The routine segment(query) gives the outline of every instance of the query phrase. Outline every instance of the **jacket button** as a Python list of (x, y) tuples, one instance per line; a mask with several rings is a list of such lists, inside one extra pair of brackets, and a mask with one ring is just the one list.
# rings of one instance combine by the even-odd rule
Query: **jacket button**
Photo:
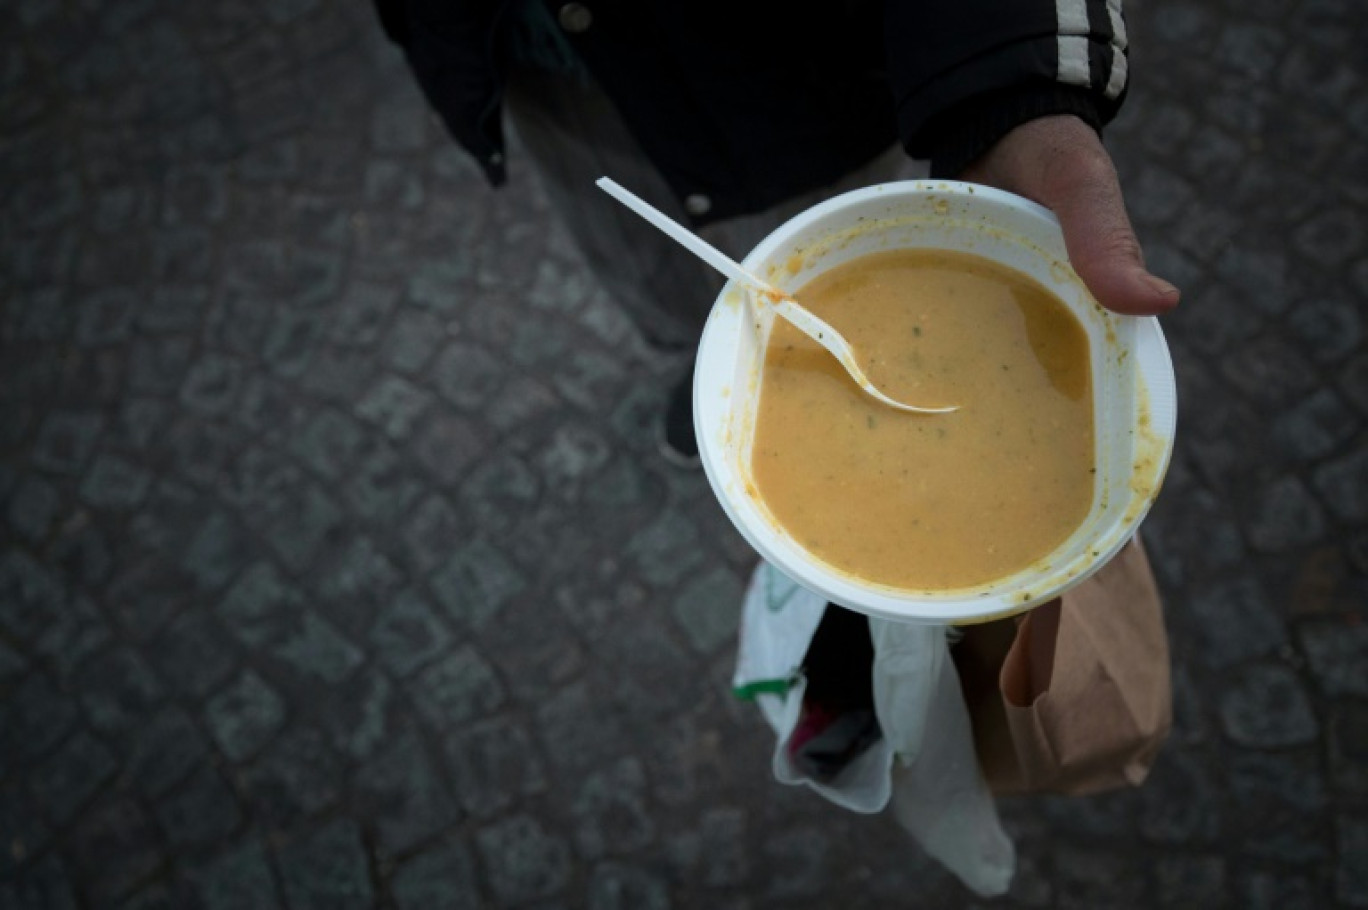
[(707, 214), (710, 210), (712, 206), (712, 201), (708, 196), (701, 194), (691, 194), (684, 199), (684, 206), (687, 213), (693, 216), (701, 216)]
[(580, 3), (571, 2), (564, 5), (558, 11), (558, 21), (561, 27), (567, 32), (574, 34), (582, 33), (588, 30), (593, 20), (593, 14), (587, 7)]

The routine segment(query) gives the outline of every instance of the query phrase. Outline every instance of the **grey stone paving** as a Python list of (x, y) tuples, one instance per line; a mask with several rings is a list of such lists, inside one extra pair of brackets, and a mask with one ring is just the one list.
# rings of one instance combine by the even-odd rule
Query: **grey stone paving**
[[(679, 364), (656, 362), (586, 272), (518, 160), (509, 189), (492, 194), (428, 115), (403, 64), (359, 1), (14, 0), (0, 9), (0, 800), (0, 908), (682, 908), (981, 907), (884, 818), (855, 817), (771, 781), (760, 718), (727, 694), (738, 597), (752, 559), (697, 476), (677, 475), (655, 459), (648, 426)], [(1136, 82), (1127, 112), (1109, 135), (1150, 259), (1186, 289), (1186, 305), (1166, 322), (1182, 384), (1182, 433), (1168, 485), (1147, 529), (1169, 610), (1177, 685), (1175, 734), (1144, 789), (1092, 799), (1028, 798), (1003, 804), (1022, 865), (1006, 907), (1368, 907), (1368, 71), (1368, 14), (1348, 0), (1132, 4)]]

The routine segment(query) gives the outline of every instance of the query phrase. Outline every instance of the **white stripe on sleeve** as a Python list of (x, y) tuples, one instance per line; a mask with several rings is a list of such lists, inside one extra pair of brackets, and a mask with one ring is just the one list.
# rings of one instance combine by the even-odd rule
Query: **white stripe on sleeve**
[(1091, 84), (1088, 53), (1088, 36), (1090, 29), (1086, 4), (1085, 0), (1056, 0), (1058, 44), (1057, 49), (1057, 78), (1060, 82), (1087, 87)]
[(1058, 34), (1062, 36), (1087, 35), (1090, 30), (1086, 0), (1056, 0)]
[(1128, 75), (1128, 63), (1126, 55), (1119, 47), (1113, 46), (1111, 50), (1111, 65), (1109, 77), (1105, 92), (1105, 97), (1113, 100), (1119, 96), (1126, 86)]
[(1112, 43), (1117, 50), (1125, 50), (1128, 46), (1128, 37), (1122, 11), (1122, 0), (1107, 0), (1107, 9), (1113, 35)]
[(1058, 39), (1058, 52), (1057, 79), (1062, 83), (1086, 87), (1090, 87), (1089, 40), (1084, 36), (1060, 35)]

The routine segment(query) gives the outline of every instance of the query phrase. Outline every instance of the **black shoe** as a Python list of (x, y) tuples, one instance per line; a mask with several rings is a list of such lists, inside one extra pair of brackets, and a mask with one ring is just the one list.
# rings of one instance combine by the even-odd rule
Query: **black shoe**
[(685, 469), (697, 469), (701, 465), (693, 420), (693, 369), (691, 365), (689, 370), (671, 392), (663, 417), (658, 426), (658, 448), (663, 458), (672, 465)]

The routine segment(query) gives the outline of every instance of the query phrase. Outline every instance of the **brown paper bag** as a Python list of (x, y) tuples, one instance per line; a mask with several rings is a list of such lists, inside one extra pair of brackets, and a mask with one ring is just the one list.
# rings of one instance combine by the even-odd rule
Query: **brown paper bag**
[(1169, 656), (1160, 600), (1144, 551), (1136, 539), (1095, 575), (1060, 597), (1020, 617), (967, 628), (953, 652), (973, 723), (976, 747), (987, 783), (996, 794), (1048, 791), (1081, 795), (1143, 782), (1171, 725), (1171, 692)]

